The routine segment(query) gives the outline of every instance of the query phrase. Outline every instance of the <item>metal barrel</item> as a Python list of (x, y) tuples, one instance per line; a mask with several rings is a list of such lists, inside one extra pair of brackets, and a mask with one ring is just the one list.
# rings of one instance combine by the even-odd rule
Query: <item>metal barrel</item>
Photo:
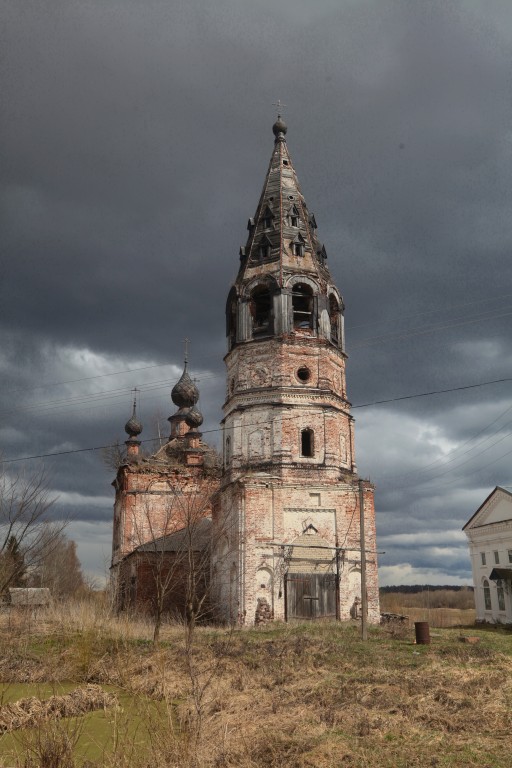
[(415, 622), (415, 630), (416, 644), (430, 644), (430, 639), (429, 626), (428, 622)]

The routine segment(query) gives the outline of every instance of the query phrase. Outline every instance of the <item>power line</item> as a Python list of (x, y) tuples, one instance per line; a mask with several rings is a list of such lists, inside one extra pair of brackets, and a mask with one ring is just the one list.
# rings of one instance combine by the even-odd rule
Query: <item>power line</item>
[[(434, 395), (466, 390), (494, 384), (512, 381), (512, 377), (506, 378), (457, 387), (443, 390), (439, 390), (392, 398), (385, 400), (351, 406), (354, 408), (360, 408), (371, 407), (375, 405), (385, 404)], [(0, 459), (0, 464), (4, 464), (50, 457), (54, 456), (67, 455), (75, 453), (88, 452), (116, 447), (117, 443), (108, 445), (92, 447), (91, 448), (71, 449), (67, 451), (62, 451), (12, 459)], [(221, 432), (223, 428), (214, 428), (216, 429), (204, 430), (201, 434), (211, 434)], [(143, 443), (159, 440), (161, 439), (156, 437), (147, 439), (140, 441)], [(282, 420), (294, 420), (296, 416), (289, 416)], [(259, 422), (253, 426), (257, 426), (265, 422)]]
[[(482, 471), (492, 466), (495, 466), (497, 462), (512, 454), (512, 448), (504, 453), (497, 457), (494, 457), (491, 461), (484, 465), (479, 467), (474, 471), (473, 475), (480, 475)], [(454, 468), (452, 473), (456, 476), (451, 479), (438, 482), (436, 479), (436, 488), (440, 488), (445, 487), (457, 482), (460, 478), (460, 474), (456, 475), (457, 468)], [(400, 491), (410, 487), (410, 484), (404, 485), (398, 487), (394, 486), (394, 491)], [(420, 486), (426, 483), (432, 483), (432, 479), (426, 479), (420, 482)]]
[(429, 396), (433, 395), (442, 394), (472, 389), (493, 384), (508, 382), (512, 381), (512, 377), (488, 381), (470, 385), (466, 385), (452, 388), (408, 395), (382, 400), (370, 402), (352, 406), (352, 409), (368, 407), (395, 402)]
[[(461, 325), (473, 323), (488, 319), (498, 319), (512, 314), (510, 311), (500, 314), (488, 314), (496, 310), (488, 310), (484, 313), (467, 319), (459, 318), (453, 319), (458, 322), (448, 321), (441, 325), (427, 327), (414, 328), (409, 331), (400, 331), (364, 339), (348, 348), (357, 349), (376, 343), (396, 340), (429, 333), (439, 330), (444, 330)], [(11, 393), (33, 391), (54, 386), (61, 386), (115, 376), (134, 373), (164, 367), (180, 367), (174, 363), (165, 363), (161, 364), (154, 364), (89, 376), (43, 384), (34, 387), (9, 389), (3, 391)], [(492, 297), (453, 305), (445, 308), (449, 311), (455, 309), (507, 298), (512, 295), (508, 293)], [(399, 317), (398, 321), (440, 312), (442, 310), (436, 309)], [(351, 326), (351, 330), (376, 325), (377, 322)], [(219, 378), (221, 374), (208, 374), (201, 377), (201, 380)], [(26, 408), (38, 407), (37, 404)], [(392, 319), (386, 322), (396, 322)]]
[[(44, 411), (55, 409), (72, 408), (78, 405), (85, 405), (104, 400), (116, 399), (124, 397), (133, 391), (133, 386), (123, 387), (85, 394), (54, 400), (43, 402), (39, 402), (15, 408), (0, 413), (0, 418), (15, 413), (33, 411), (33, 410)], [(175, 379), (166, 379), (138, 385), (139, 392), (148, 392), (168, 388), (175, 383)], [(200, 383), (207, 379), (214, 378), (220, 378), (220, 376), (205, 375), (193, 377)]]
[(157, 368), (170, 366), (175, 367), (179, 367), (172, 363), (166, 363), (164, 364), (156, 364), (129, 369), (91, 376), (69, 380), (65, 380), (57, 382), (51, 382), (26, 389), (7, 389), (6, 392), (33, 391), (53, 386), (62, 386), (67, 384), (76, 383), (113, 376), (137, 372)]
[[(507, 293), (483, 299), (468, 301), (462, 303), (449, 305), (408, 315), (403, 315), (398, 317), (384, 322), (390, 323), (414, 318), (431, 314), (439, 314), (442, 312), (447, 312), (469, 306), (473, 307), (478, 304), (487, 303), (491, 301), (495, 302), (504, 299), (508, 298), (512, 295), (511, 293)], [(350, 325), (350, 330), (351, 330), (383, 324), (381, 320), (367, 323), (355, 325)]]
[[(108, 390), (66, 398), (23, 406), (0, 413), (0, 417), (19, 412), (35, 410), (46, 410), (67, 408), (110, 399), (124, 397), (131, 391), (132, 386)], [(398, 401), (400, 399), (406, 399), (453, 391), (464, 388), (464, 387), (451, 390), (442, 390), (438, 392), (429, 392), (417, 395), (406, 396), (402, 398), (396, 398), (357, 405), (352, 408), (358, 408)], [(165, 379), (159, 381), (138, 385), (142, 392), (146, 392), (165, 388), (173, 383), (173, 379)], [(208, 374), (201, 376), (197, 376), (198, 382), (203, 382), (208, 379), (216, 379), (221, 378), (221, 374)], [(107, 374), (75, 380), (82, 381), (124, 373), (120, 371), (115, 374)], [(471, 385), (465, 388), (482, 386), (489, 383), (497, 383), (511, 379), (504, 379), (493, 382), (484, 382), (484, 384)], [(131, 372), (163, 366), (148, 366), (137, 369), (131, 369)], [(367, 344), (386, 339), (384, 337), (377, 337), (373, 340), (367, 340)]]
[[(420, 476), (425, 473), (429, 474), (434, 473), (434, 477), (438, 477), (437, 473), (449, 464), (460, 460), (460, 458), (475, 450), (479, 446), (490, 440), (500, 431), (512, 424), (510, 421), (492, 432), (487, 436), (476, 442), (457, 456), (453, 456), (466, 446), (475, 440), (489, 428), (495, 424), (507, 413), (512, 409), (511, 405), (505, 410), (498, 417), (484, 427), (471, 437), (446, 454), (440, 457), (418, 469), (396, 475), (395, 478), (404, 479), (409, 477), (416, 478), (416, 482), (424, 482)], [(481, 451), (472, 458), (480, 456), (485, 451)], [(500, 439), (489, 446), (492, 447), (502, 440)], [(425, 480), (430, 482), (430, 478), (425, 478)], [(447, 457), (452, 456), (452, 458)]]
[(427, 327), (429, 328), (419, 328), (408, 331), (399, 332), (370, 338), (362, 341), (352, 346), (352, 349), (359, 349), (366, 346), (380, 342), (386, 342), (396, 340), (398, 341), (415, 336), (428, 334), (441, 330), (445, 330), (463, 325), (477, 323), (483, 320), (498, 319), (511, 315), (511, 310), (500, 314), (483, 316), (462, 320), (459, 322), (448, 322), (442, 325)]
[[(506, 427), (509, 427), (512, 422), (508, 422), (484, 438), (475, 443), (461, 454), (445, 461), (447, 457), (457, 452), (477, 438), (501, 419), (511, 410), (512, 406), (509, 406), (492, 421), (470, 438), (455, 448), (447, 454), (420, 468), (394, 476), (393, 483), (387, 478), (378, 481), (379, 487), (392, 485), (395, 490), (403, 490), (413, 482), (420, 486), (434, 481), (441, 486), (450, 484), (457, 481), (457, 479), (438, 483), (438, 478), (448, 474), (457, 474), (460, 468), (475, 460), (480, 459), (481, 455), (511, 436), (510, 431), (500, 437), (488, 446), (473, 456), (461, 462), (461, 458), (487, 442)], [(478, 473), (509, 455), (511, 451), (507, 452), (495, 458), (488, 464), (483, 467), (479, 466), (475, 471)], [(404, 480), (408, 478), (413, 478), (408, 483), (397, 487), (396, 480)], [(460, 463), (446, 470), (446, 466), (454, 462)]]
[[(0, 414), (0, 418), (13, 413), (38, 409), (43, 410), (70, 408), (77, 406), (109, 399), (124, 397), (134, 387), (130, 386), (90, 394), (76, 395), (68, 398), (22, 406)], [(493, 315), (486, 314), (455, 322), (451, 322), (427, 328), (418, 328), (405, 331), (382, 335), (365, 339), (349, 348), (356, 350), (379, 342), (398, 341), (418, 335), (433, 333), (439, 330), (444, 330), (461, 325), (473, 323), (488, 319), (496, 319), (510, 315), (512, 312), (506, 312), (501, 314)], [(177, 367), (170, 362), (165, 364), (157, 364), (92, 376), (51, 383), (37, 387), (30, 388), (29, 391), (43, 388), (87, 381), (113, 376), (138, 372), (163, 367)], [(150, 382), (145, 385), (139, 385), (142, 392), (162, 388), (172, 384), (173, 380), (167, 379), (158, 382)], [(203, 382), (208, 379), (216, 379), (221, 378), (221, 374), (207, 374), (197, 378), (199, 382)], [(510, 294), (505, 294), (497, 298), (505, 298)], [(389, 401), (379, 401), (375, 404), (385, 403)], [(472, 305), (479, 302), (467, 302)], [(366, 405), (354, 406), (355, 407), (365, 407)], [(22, 390), (9, 390), (13, 392)], [(427, 312), (417, 314), (429, 314)], [(465, 304), (454, 306), (465, 306)]]

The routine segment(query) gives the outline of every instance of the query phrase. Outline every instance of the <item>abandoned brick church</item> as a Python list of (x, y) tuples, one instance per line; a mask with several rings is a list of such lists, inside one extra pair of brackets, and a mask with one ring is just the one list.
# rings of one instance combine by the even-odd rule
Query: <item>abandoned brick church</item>
[[(354, 448), (354, 422), (347, 397), (345, 372), (344, 303), (328, 272), (326, 249), (318, 238), (315, 217), (309, 213), (286, 145), (287, 124), (279, 116), (273, 127), (274, 148), (254, 218), (249, 219), (247, 244), (240, 251), (240, 269), (227, 298), (227, 388), (222, 425), (223, 449), (222, 459), (202, 440), (197, 388), (186, 368), (171, 394), (177, 410), (171, 418), (170, 440), (149, 457), (139, 453), (141, 427), (134, 412), (127, 424), (127, 452), (115, 479), (112, 582), (117, 608), (154, 610), (156, 605), (167, 612), (204, 614), (217, 621), (252, 624), (273, 619), (356, 618), (361, 610), (361, 548), (365, 549), (368, 620), (375, 623), (380, 619), (375, 528), (374, 487), (357, 475)], [(360, 519), (364, 524), (364, 541), (361, 537)]]

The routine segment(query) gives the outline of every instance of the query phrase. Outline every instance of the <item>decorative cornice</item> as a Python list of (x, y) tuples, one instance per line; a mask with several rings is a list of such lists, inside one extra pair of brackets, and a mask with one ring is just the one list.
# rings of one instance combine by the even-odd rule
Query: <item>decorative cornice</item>
[(302, 514), (313, 515), (319, 513), (336, 514), (336, 508), (330, 508), (314, 507), (310, 508), (304, 507), (284, 507), (283, 510), (284, 513), (297, 513)]
[[(286, 408), (287, 405), (294, 406), (300, 403), (302, 407), (310, 409), (317, 408), (329, 408), (348, 416), (350, 415), (350, 403), (334, 393), (326, 390), (319, 390), (315, 391), (296, 388), (287, 389), (280, 387), (262, 387), (243, 390), (243, 393), (234, 393), (224, 404), (223, 409), (226, 417), (237, 410), (245, 410), (250, 407), (259, 406), (265, 406), (273, 408)], [(282, 393), (282, 399), (275, 399), (280, 393)]]
[(482, 537), (490, 533), (504, 531), (510, 531), (512, 534), (512, 519), (506, 519), (508, 520), (486, 523), (468, 528), (467, 528), (465, 532), (469, 539), (473, 535), (482, 533)]

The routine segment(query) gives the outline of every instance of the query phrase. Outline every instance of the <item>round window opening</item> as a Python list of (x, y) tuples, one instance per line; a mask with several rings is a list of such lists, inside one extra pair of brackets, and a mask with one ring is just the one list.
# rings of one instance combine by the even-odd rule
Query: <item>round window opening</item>
[(310, 378), (311, 374), (308, 368), (304, 366), (297, 370), (297, 374), (296, 374), (299, 380), (303, 382), (307, 382)]

